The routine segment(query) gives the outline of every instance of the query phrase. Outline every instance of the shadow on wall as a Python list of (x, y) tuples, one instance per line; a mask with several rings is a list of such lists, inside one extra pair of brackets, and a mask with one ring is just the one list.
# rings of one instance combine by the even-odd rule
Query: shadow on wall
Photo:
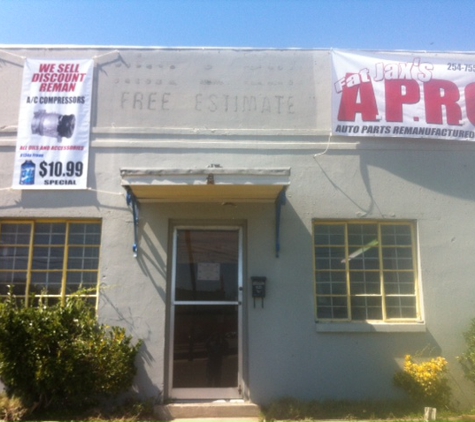
[[(346, 399), (350, 398), (365, 399), (373, 398), (383, 399), (393, 396), (398, 396), (400, 392), (392, 385), (392, 377), (401, 367), (407, 354), (424, 358), (429, 358), (440, 356), (441, 348), (429, 331), (421, 333), (319, 333), (318, 337), (326, 351), (322, 350), (319, 354), (323, 353), (326, 364), (320, 375), (325, 381), (326, 387), (322, 394), (327, 395), (333, 388), (333, 394), (331, 398)], [(346, 381), (351, 373), (352, 382)]]
[[(475, 184), (471, 182), (475, 179), (475, 168), (473, 164), (475, 157), (475, 142), (449, 141), (407, 140), (398, 140), (396, 147), (392, 142), (388, 147), (390, 151), (383, 149), (361, 149), (354, 152), (360, 156), (360, 166), (361, 172), (370, 193), (369, 178), (369, 167), (378, 167), (414, 184), (445, 195), (470, 200), (475, 200)], [(421, 142), (421, 149), (414, 149), (414, 142)], [(386, 140), (375, 141), (381, 144)]]
[[(315, 332), (315, 317), (312, 235), (290, 200), (283, 209), (282, 222), (282, 256), (275, 260), (269, 259), (268, 265), (276, 267), (270, 276), (271, 282), (264, 309), (249, 307), (249, 344), (251, 397), (255, 402), (265, 404), (285, 395), (309, 400), (340, 399), (384, 399), (401, 397), (402, 393), (393, 384), (393, 376), (401, 367), (407, 354), (428, 358), (439, 356), (442, 352), (441, 347), (430, 331), (420, 332), (377, 332), (369, 330), (370, 325), (362, 322), (357, 325), (368, 325), (368, 332)], [(266, 255), (258, 257), (250, 254), (249, 268), (257, 267), (267, 260)], [(254, 236), (264, 237), (259, 233), (260, 227), (254, 232), (253, 222), (249, 222), (250, 240)], [(261, 273), (269, 275), (265, 267)]]
[(148, 375), (153, 358), (151, 354), (147, 349), (147, 344), (144, 342), (140, 350), (140, 354), (136, 359), (137, 374), (135, 378), (133, 390), (139, 397), (140, 399), (144, 400), (153, 399), (156, 404), (161, 402), (163, 393), (158, 386), (152, 381)]

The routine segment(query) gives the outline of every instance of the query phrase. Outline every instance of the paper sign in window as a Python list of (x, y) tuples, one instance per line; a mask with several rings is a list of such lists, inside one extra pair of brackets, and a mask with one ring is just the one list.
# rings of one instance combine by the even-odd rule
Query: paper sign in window
[(197, 276), (198, 280), (217, 281), (221, 280), (220, 279), (220, 264), (218, 263), (198, 263)]

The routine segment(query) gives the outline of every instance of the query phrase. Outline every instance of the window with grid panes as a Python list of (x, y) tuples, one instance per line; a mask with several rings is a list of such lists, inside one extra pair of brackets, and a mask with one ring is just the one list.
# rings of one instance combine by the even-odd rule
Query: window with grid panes
[(416, 253), (415, 244), (415, 225), (409, 222), (328, 222), (314, 221), (314, 242), (316, 309), (317, 320), (350, 321), (414, 321), (419, 320)]
[(68, 295), (82, 289), (89, 289), (88, 294), (93, 302), (97, 297), (99, 258), (101, 235), (101, 221), (10, 221), (0, 220), (0, 296), (7, 296), (11, 287), (16, 296), (24, 299), (27, 303), (33, 295), (37, 297), (47, 297), (51, 300), (63, 300)]

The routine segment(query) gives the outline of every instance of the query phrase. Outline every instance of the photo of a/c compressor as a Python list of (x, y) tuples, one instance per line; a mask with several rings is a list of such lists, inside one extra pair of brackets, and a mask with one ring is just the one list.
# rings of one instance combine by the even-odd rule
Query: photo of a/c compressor
[(71, 138), (74, 132), (76, 120), (75, 115), (63, 115), (56, 113), (49, 113), (45, 110), (39, 110), (34, 112), (33, 118), (31, 122), (31, 128), (32, 134), (56, 138), (60, 142), (64, 138)]

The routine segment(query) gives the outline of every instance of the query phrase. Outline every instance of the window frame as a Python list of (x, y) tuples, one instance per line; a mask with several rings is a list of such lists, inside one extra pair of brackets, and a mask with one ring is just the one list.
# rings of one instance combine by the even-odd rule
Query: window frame
[[(79, 219), (49, 218), (27, 219), (20, 219), (0, 218), (0, 236), (2, 233), (2, 225), (24, 225), (30, 227), (29, 240), (28, 244), (15, 243), (13, 244), (5, 243), (0, 246), (23, 247), (28, 249), (26, 269), (0, 269), (0, 272), (22, 272), (26, 273), (26, 277), (24, 293), (14, 293), (15, 297), (22, 299), (27, 307), (31, 305), (33, 296), (31, 293), (34, 273), (43, 273), (48, 274), (57, 273), (61, 273), (61, 288), (59, 294), (46, 293), (34, 293), (35, 301), (40, 297), (44, 304), (50, 299), (59, 300), (63, 305), (67, 297), (73, 295), (76, 291), (68, 292), (68, 273), (81, 272), (88, 272), (96, 274), (96, 281), (94, 289), (94, 293), (85, 293), (83, 296), (93, 300), (96, 308), (98, 303), (100, 281), (100, 260), (102, 245), (102, 220), (97, 218)], [(33, 261), (35, 251), (41, 250), (42, 248), (50, 250), (57, 247), (63, 248), (61, 269), (54, 269), (48, 268), (41, 270), (34, 268)], [(70, 249), (79, 246), (85, 248), (97, 248), (97, 269), (83, 268), (70, 268)], [(79, 244), (70, 242), (71, 226), (75, 224), (87, 224), (99, 226), (99, 243), (89, 245), (86, 243)], [(62, 243), (57, 245), (50, 241), (44, 244), (38, 243), (35, 244), (35, 237), (38, 233), (37, 226), (42, 224), (65, 224), (64, 239)], [(0, 294), (0, 298), (5, 298), (9, 294)]]
[[(393, 329), (381, 329), (382, 325), (395, 327), (399, 325), (408, 326), (412, 324), (419, 325), (423, 324), (422, 302), (419, 273), (419, 258), (417, 230), (417, 222), (410, 220), (368, 220), (346, 219), (312, 219), (312, 228), (313, 266), (314, 305), (315, 320), (321, 327), (318, 331), (341, 331), (340, 327), (336, 330), (324, 328), (322, 326), (332, 324), (347, 327), (350, 332), (356, 326), (365, 326), (360, 331), (393, 331)], [(348, 226), (353, 225), (376, 225), (378, 243), (377, 246), (379, 282), (380, 294), (373, 297), (380, 297), (382, 315), (380, 319), (352, 319), (352, 300), (356, 295), (352, 296), (350, 277), (351, 271), (349, 263), (350, 253), (350, 245), (348, 237)], [(388, 245), (381, 245), (381, 226), (403, 226), (410, 227), (410, 242), (412, 265), (411, 271), (414, 278), (414, 294), (409, 297), (414, 297), (415, 303), (415, 317), (407, 318), (394, 318), (388, 317), (386, 299), (391, 296), (401, 298), (405, 295), (390, 295), (385, 292), (384, 279), (384, 271), (382, 249)], [(317, 286), (317, 274), (318, 270), (317, 261), (317, 247), (324, 247), (316, 242), (316, 229), (317, 225), (344, 225), (344, 246), (345, 272), (346, 291), (344, 295), (324, 294), (318, 293)], [(343, 318), (323, 318), (318, 316), (319, 297), (346, 297), (346, 304), (347, 316)], [(360, 297), (371, 297), (371, 295), (364, 294)], [(397, 243), (394, 247), (401, 247)], [(329, 269), (329, 272), (338, 270)]]

